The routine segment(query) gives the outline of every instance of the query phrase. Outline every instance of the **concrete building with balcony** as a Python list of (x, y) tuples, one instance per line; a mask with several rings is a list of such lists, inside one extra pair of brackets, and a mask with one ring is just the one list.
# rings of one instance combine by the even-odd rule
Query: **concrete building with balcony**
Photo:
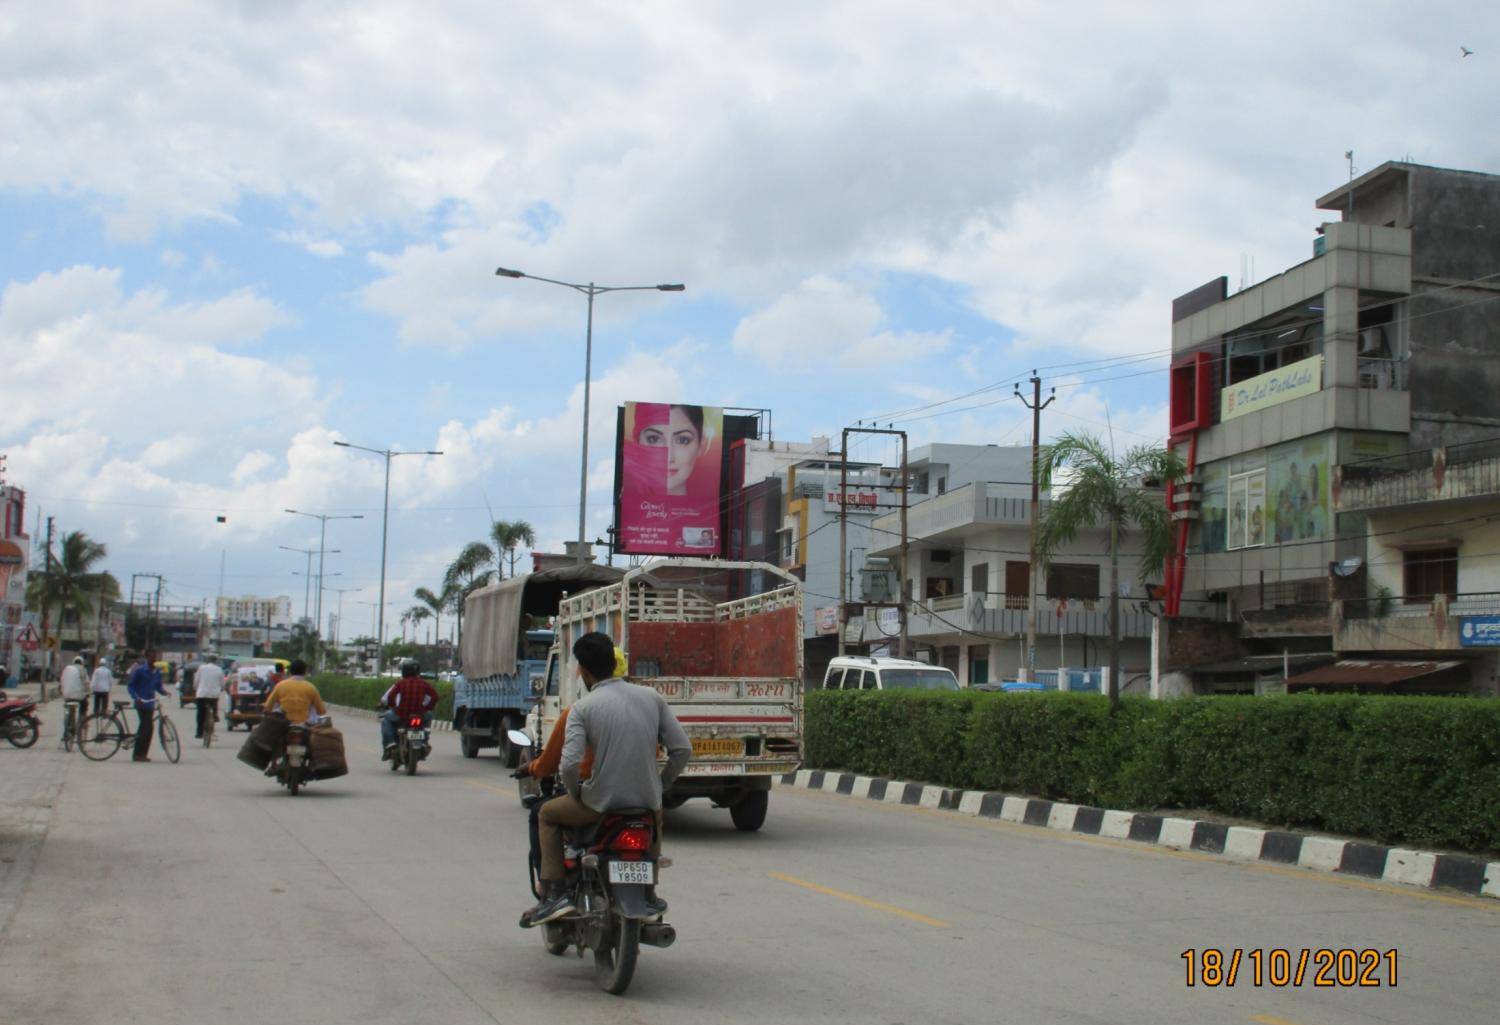
[[(1037, 601), (1037, 668), (1042, 679), (1052, 679), (1056, 670), (1098, 667), (1108, 660), (1108, 530), (1103, 526), (1081, 531), (1074, 542), (1058, 551), (1033, 594), (1030, 576), (1030, 446), (991, 449), (982, 470), (995, 479), (963, 480), (952, 468), (966, 465), (960, 446), (943, 446), (944, 489), (914, 501), (907, 516), (907, 559), (908, 633), (911, 649), (931, 662), (947, 666), (964, 685), (1015, 680), (1026, 661), (1027, 614), (1031, 601)], [(1122, 545), (1120, 623), (1123, 692), (1146, 690), (1153, 619), (1139, 584), (1140, 543), (1132, 533)], [(893, 609), (865, 616), (860, 638), (865, 648), (894, 646), (900, 614)], [(900, 515), (886, 512), (871, 525), (878, 539), (871, 555), (900, 560)], [(1051, 501), (1044, 495), (1040, 504), (1043, 517)]]
[[(1466, 609), (1500, 582), (1484, 553), (1500, 551), (1483, 511), (1500, 493), (1487, 490), (1489, 441), (1500, 433), (1500, 176), (1390, 161), (1317, 199), (1316, 208), (1338, 214), (1318, 229), (1309, 259), (1231, 297), (1223, 277), (1178, 298), (1173, 304), (1172, 438), (1194, 467), (1193, 479), (1175, 492), (1175, 514), (1191, 523), (1181, 593), (1211, 601), (1239, 632), (1240, 656), (1195, 673), (1198, 685), (1248, 689), (1257, 677), (1283, 677), (1291, 655), (1303, 663), (1290, 684), (1376, 687), (1437, 685), (1494, 692), (1493, 661), (1457, 643)], [(1430, 624), (1417, 629), (1418, 609)]]
[(273, 597), (244, 596), (236, 597), (220, 597), (216, 599), (216, 620), (225, 625), (268, 626), (282, 628), (290, 628), (292, 620), (291, 596), (282, 595)]

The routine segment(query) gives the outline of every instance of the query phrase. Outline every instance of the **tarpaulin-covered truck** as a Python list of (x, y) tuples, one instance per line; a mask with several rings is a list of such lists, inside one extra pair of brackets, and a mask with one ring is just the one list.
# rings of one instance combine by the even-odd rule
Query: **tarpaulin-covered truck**
[(628, 570), (620, 581), (564, 599), (557, 610), (555, 647), (547, 669), (545, 692), (530, 721), (535, 733), (543, 742), (562, 710), (583, 695), (583, 685), (575, 674), (571, 650), (575, 638), (593, 630), (607, 633), (627, 653), (630, 682), (653, 687), (666, 697), (693, 744), (693, 754), (684, 772), (663, 797), (668, 809), (698, 796), (730, 810), (735, 827), (747, 831), (759, 829), (765, 819), (773, 776), (797, 769), (802, 755), (802, 588), (796, 576), (771, 564), (670, 558)]
[(620, 580), (624, 571), (606, 566), (579, 564), (516, 577), (477, 590), (465, 600), (461, 655), (463, 672), (455, 682), (452, 721), (465, 757), (477, 757), (481, 749), (497, 747), (505, 767), (516, 766), (520, 751), (506, 738), (506, 730), (520, 728), (541, 693), (546, 661), (554, 640), (552, 629), (529, 629), (530, 624), (543, 625), (556, 614), (562, 596)]

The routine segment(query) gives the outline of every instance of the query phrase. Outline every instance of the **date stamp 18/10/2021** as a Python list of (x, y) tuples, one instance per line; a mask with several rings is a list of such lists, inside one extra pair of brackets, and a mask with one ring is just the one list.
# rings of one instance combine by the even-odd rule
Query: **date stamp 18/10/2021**
[(1363, 988), (1396, 987), (1398, 982), (1398, 953), (1396, 949), (1382, 950), (1371, 948), (1189, 948), (1179, 955), (1186, 965), (1186, 987), (1233, 987), (1243, 981), (1254, 987), (1276, 987)]

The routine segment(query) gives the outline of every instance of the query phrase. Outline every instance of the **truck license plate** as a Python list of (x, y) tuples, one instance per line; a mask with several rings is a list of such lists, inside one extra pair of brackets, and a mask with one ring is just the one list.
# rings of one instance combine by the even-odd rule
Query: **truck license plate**
[(740, 739), (716, 738), (693, 738), (691, 742), (693, 756), (729, 756), (733, 757), (744, 756), (744, 741)]
[(609, 873), (609, 882), (616, 883), (647, 885), (653, 885), (655, 881), (654, 874), (654, 863), (647, 861), (627, 861), (613, 860), (608, 863)]

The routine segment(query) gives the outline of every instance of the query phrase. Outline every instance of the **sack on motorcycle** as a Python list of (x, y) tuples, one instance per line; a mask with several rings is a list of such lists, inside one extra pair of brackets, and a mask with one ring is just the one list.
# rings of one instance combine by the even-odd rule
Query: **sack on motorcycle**
[(239, 750), (237, 759), (261, 771), (265, 770), (269, 765), (273, 756), (272, 752), (259, 746), (253, 736), (246, 740)]
[(247, 744), (261, 748), (266, 754), (268, 758), (281, 751), (289, 725), (287, 720), (279, 716), (265, 716), (252, 729)]
[(332, 727), (320, 727), (310, 731), (308, 743), (311, 774), (316, 779), (327, 779), (345, 775), (349, 771), (345, 754), (344, 739), (340, 731)]

